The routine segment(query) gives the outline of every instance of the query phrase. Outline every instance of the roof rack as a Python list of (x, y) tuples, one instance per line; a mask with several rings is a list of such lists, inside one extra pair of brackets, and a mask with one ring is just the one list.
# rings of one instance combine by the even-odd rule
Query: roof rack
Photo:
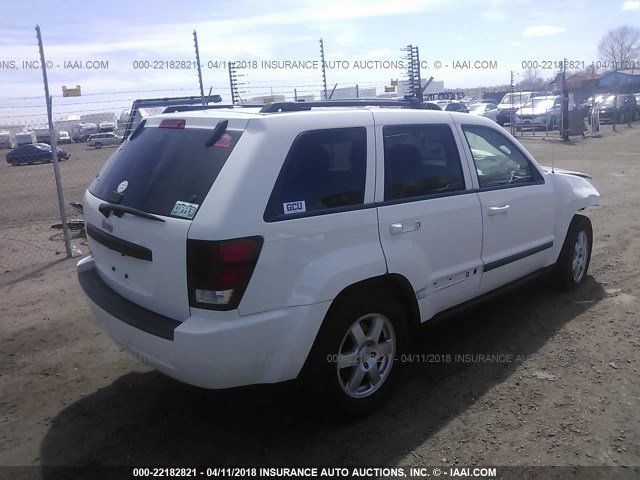
[(187, 111), (195, 111), (212, 109), (237, 108), (261, 108), (265, 106), (262, 104), (239, 104), (235, 105), (215, 104), (209, 105), (180, 105), (170, 106), (165, 109), (162, 113), (173, 113)]
[(386, 99), (382, 98), (364, 99), (330, 100), (313, 101), (309, 102), (277, 102), (265, 105), (261, 108), (260, 113), (269, 113), (299, 111), (304, 111), (320, 107), (358, 107), (367, 106), (396, 107), (418, 109), (423, 109), (440, 110), (440, 108), (434, 105), (424, 103), (414, 97), (406, 97), (403, 99)]

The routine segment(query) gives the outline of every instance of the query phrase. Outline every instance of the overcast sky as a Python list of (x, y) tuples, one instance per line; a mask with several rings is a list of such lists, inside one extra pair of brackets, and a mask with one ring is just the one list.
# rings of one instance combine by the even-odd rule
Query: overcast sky
[[(43, 104), (42, 71), (23, 68), (23, 61), (39, 60), (34, 28), (37, 22), (42, 29), (46, 57), (54, 65), (48, 72), (52, 96), (61, 97), (61, 86), (82, 85), (82, 98), (53, 99), (57, 115), (114, 107), (116, 111), (127, 107), (133, 98), (199, 94), (196, 69), (183, 70), (134, 68), (134, 61), (194, 60), (192, 31), (198, 30), (205, 89), (229, 98), (229, 77), (221, 62), (232, 60), (256, 62), (260, 68), (242, 71), (245, 97), (274, 93), (292, 94), (294, 86), (301, 93), (317, 93), (322, 89), (321, 70), (261, 69), (263, 60), (320, 60), (318, 39), (324, 38), (326, 61), (344, 61), (348, 68), (327, 70), (328, 87), (354, 85), (383, 87), (392, 78), (403, 78), (404, 71), (389, 67), (354, 69), (355, 61), (403, 59), (401, 48), (410, 43), (420, 47), (420, 58), (429, 65), (421, 75), (444, 81), (447, 88), (484, 86), (509, 83), (510, 70), (523, 74), (522, 62), (566, 59), (590, 63), (597, 60), (597, 44), (607, 31), (622, 25), (640, 25), (640, 0), (460, 0), (364, 0), (280, 1), (268, 2), (253, 0), (100, 2), (70, 1), (61, 2), (1, 0), (0, 35), (0, 117), (19, 120), (21, 115), (33, 113), (24, 107)], [(453, 69), (453, 61), (497, 61), (497, 69)], [(108, 62), (108, 68), (95, 70), (65, 68), (65, 62), (85, 62), (91, 60)], [(539, 70), (541, 77), (552, 77), (554, 70)], [(443, 63), (439, 70), (433, 66), (437, 60)]]

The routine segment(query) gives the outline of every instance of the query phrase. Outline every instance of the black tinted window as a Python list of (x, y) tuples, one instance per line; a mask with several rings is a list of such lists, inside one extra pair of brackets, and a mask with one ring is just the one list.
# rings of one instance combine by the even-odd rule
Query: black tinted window
[(532, 166), (524, 155), (504, 134), (491, 128), (478, 126), (466, 125), (463, 129), (473, 157), (478, 176), (479, 184), (481, 188), (512, 185), (536, 181), (541, 179), (540, 175)]
[(465, 185), (458, 150), (451, 129), (446, 125), (413, 125), (411, 126), (384, 127), (385, 168), (385, 200), (395, 200), (416, 197), (460, 190), (465, 190)]
[(364, 200), (366, 167), (366, 130), (362, 128), (354, 128), (306, 132), (300, 135), (294, 142), (276, 182), (265, 213), (265, 219), (285, 218), (290, 214), (318, 211), (362, 204)]
[[(227, 131), (216, 144), (209, 147), (205, 146), (212, 136), (213, 127), (209, 129), (144, 128), (135, 138), (124, 143), (109, 160), (89, 189), (92, 194), (105, 201), (117, 201), (121, 204), (159, 215), (183, 217), (191, 219), (206, 196), (241, 135), (239, 131)], [(126, 181), (127, 183), (120, 200), (116, 190)]]

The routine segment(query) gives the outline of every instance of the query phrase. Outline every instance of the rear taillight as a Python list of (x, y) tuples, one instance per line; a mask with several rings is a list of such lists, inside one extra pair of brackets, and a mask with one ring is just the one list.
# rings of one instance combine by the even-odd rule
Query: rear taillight
[(248, 237), (239, 239), (220, 241), (187, 240), (187, 271), (189, 302), (192, 307), (216, 310), (231, 310), (237, 308), (248, 284), (256, 264), (263, 242), (263, 237)]

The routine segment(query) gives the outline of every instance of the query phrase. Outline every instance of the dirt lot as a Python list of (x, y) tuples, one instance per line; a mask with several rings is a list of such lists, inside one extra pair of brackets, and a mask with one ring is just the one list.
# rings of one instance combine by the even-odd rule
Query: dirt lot
[[(322, 399), (310, 398), (294, 384), (250, 387), (226, 391), (209, 391), (181, 384), (139, 364), (115, 345), (94, 320), (81, 296), (74, 269), (75, 261), (63, 261), (26, 279), (0, 286), (0, 465), (346, 465), (622, 465), (640, 466), (640, 282), (637, 273), (640, 255), (640, 126), (633, 129), (619, 127), (620, 133), (567, 145), (538, 139), (522, 140), (541, 163), (558, 167), (589, 172), (602, 196), (600, 206), (589, 211), (594, 225), (594, 248), (590, 274), (585, 287), (568, 294), (555, 293), (541, 280), (448, 321), (426, 326), (411, 351), (424, 355), (425, 362), (406, 364), (402, 381), (391, 403), (364, 419), (340, 422), (321, 408)], [(638, 468), (623, 474), (640, 475)]]

